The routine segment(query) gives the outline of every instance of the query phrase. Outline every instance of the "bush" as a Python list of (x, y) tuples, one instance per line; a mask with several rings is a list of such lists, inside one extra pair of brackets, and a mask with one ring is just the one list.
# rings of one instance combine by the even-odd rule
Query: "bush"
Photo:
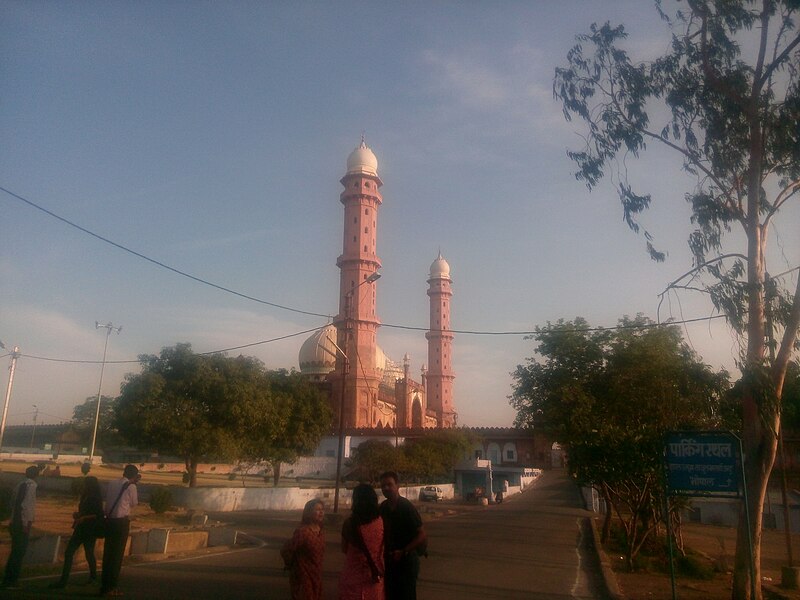
[(229, 481), (233, 481), (238, 478), (235, 472), (230, 472), (228, 475), (228, 479)]
[(693, 579), (708, 580), (713, 579), (714, 575), (714, 568), (709, 562), (702, 557), (692, 554), (688, 554), (685, 556), (678, 556), (676, 559), (676, 571), (680, 574)]
[(158, 514), (162, 514), (171, 509), (173, 500), (171, 491), (166, 487), (158, 487), (153, 489), (151, 493), (149, 505), (154, 512)]
[(190, 483), (190, 475), (188, 472), (184, 471), (182, 475), (182, 481), (185, 485), (186, 484)]

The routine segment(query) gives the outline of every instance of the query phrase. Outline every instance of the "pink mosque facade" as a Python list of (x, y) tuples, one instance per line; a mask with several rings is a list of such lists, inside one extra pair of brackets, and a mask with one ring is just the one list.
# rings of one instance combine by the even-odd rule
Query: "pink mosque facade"
[(377, 158), (363, 141), (348, 157), (346, 174), (340, 181), (343, 187), (340, 197), (344, 212), (342, 253), (335, 262), (340, 269), (339, 310), (333, 322), (304, 341), (299, 353), (300, 371), (328, 390), (336, 425), (339, 421), (339, 406), (343, 407), (342, 423), (345, 428), (370, 429), (389, 428), (393, 429), (446, 428), (455, 426), (457, 419), (453, 394), (452, 344), (454, 336), (450, 328), (450, 306), (452, 291), (449, 265), (440, 253), (431, 266), (427, 283), (430, 308), (430, 326), (425, 335), (428, 341), (428, 367), (422, 366), (420, 382), (413, 380), (410, 373), (410, 357), (405, 354), (402, 364), (391, 360), (382, 351), (377, 340), (380, 321), (376, 313), (378, 269), (382, 266), (377, 254), (378, 212), (383, 201), (380, 189), (383, 184), (379, 176)]

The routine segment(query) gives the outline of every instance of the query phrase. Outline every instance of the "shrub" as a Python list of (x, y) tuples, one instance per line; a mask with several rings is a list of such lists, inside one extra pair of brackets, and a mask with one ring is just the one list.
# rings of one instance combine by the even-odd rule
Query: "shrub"
[(230, 472), (228, 475), (228, 480), (231, 481), (235, 480), (237, 477), (236, 473), (234, 472)]
[(708, 561), (699, 556), (692, 554), (688, 554), (685, 556), (678, 556), (676, 559), (676, 570), (681, 574), (692, 579), (709, 580), (714, 578), (714, 568)]
[(190, 475), (188, 472), (184, 471), (182, 475), (182, 481), (185, 485), (186, 484), (190, 483)]
[(159, 463), (157, 468), (160, 470), (163, 470), (165, 468), (165, 464), (163, 463)]
[(152, 510), (157, 514), (161, 514), (171, 509), (173, 500), (171, 491), (166, 487), (158, 487), (152, 490), (149, 504)]

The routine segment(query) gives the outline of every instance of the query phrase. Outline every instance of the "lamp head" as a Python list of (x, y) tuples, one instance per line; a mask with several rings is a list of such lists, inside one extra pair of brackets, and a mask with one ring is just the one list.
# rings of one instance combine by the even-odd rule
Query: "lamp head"
[(370, 275), (369, 275), (365, 281), (367, 283), (372, 283), (376, 281), (381, 277), (381, 273), (380, 273), (376, 271)]

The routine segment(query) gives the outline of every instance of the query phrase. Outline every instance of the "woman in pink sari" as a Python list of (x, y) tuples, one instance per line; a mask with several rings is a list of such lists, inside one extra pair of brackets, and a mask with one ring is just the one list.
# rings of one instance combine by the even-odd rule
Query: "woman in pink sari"
[(361, 484), (353, 490), (352, 503), (352, 514), (342, 525), (342, 549), (346, 556), (339, 583), (339, 600), (384, 600), (383, 522), (379, 515), (377, 494), (369, 484)]

